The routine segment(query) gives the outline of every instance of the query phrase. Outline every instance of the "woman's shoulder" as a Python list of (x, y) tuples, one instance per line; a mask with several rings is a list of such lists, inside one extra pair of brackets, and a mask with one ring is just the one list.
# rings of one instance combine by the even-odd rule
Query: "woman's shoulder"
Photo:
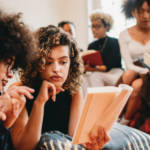
[(126, 29), (121, 32), (120, 33), (119, 37), (119, 41), (123, 40), (127, 41), (127, 42), (131, 40), (131, 38), (129, 34), (128, 29)]
[(128, 34), (128, 29), (126, 29), (120, 32), (120, 36), (127, 36)]
[(23, 86), (23, 83), (20, 81), (18, 81), (13, 83), (8, 87), (17, 86)]

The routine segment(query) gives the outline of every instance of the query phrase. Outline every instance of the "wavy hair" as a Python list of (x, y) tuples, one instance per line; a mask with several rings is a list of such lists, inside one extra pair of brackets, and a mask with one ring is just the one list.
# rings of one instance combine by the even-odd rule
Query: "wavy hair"
[(137, 11), (140, 15), (140, 11), (139, 11), (145, 1), (148, 3), (148, 4), (150, 8), (150, 0), (126, 0), (123, 5), (122, 8), (122, 13), (123, 11), (126, 17), (126, 19), (135, 18), (132, 16), (132, 12), (136, 10), (134, 9), (137, 9)]
[(79, 50), (75, 41), (69, 34), (65, 32), (60, 28), (56, 27), (52, 25), (48, 25), (50, 26), (39, 28), (34, 34), (36, 38), (37, 40), (38, 38), (39, 43), (38, 45), (40, 49), (40, 51), (37, 57), (34, 62), (30, 63), (26, 69), (21, 71), (21, 81), (25, 83), (24, 84), (31, 87), (34, 86), (40, 86), (42, 82), (40, 78), (40, 74), (45, 68), (46, 59), (47, 59), (51, 52), (51, 48), (60, 45), (68, 45), (69, 47), (70, 65), (69, 74), (63, 86), (63, 87), (65, 90), (69, 90), (72, 94), (73, 93), (80, 88), (82, 81), (82, 76), (84, 69), (82, 60), (79, 55)]
[(111, 15), (101, 12), (98, 8), (97, 10), (94, 10), (90, 16), (89, 16), (91, 21), (96, 20), (94, 19), (98, 19), (103, 23), (105, 27), (108, 26), (109, 27), (108, 32), (113, 26), (114, 21), (113, 18), (112, 19)]

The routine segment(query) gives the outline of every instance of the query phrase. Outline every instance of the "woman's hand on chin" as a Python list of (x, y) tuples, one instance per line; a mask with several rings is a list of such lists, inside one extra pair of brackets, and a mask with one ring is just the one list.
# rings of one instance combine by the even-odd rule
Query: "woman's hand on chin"
[(98, 132), (98, 138), (92, 134), (90, 134), (90, 138), (91, 142), (89, 142), (82, 144), (86, 149), (92, 150), (96, 150), (103, 149), (104, 145), (109, 141), (110, 141), (110, 138), (106, 132), (105, 128), (104, 128), (100, 126), (99, 125)]
[(50, 95), (52, 99), (55, 103), (55, 96), (58, 92), (63, 91), (65, 90), (61, 87), (57, 87), (57, 89), (51, 82), (44, 80), (42, 83), (38, 96), (36, 100), (37, 101), (41, 102), (39, 103), (43, 103), (47, 102), (48, 99), (49, 101)]

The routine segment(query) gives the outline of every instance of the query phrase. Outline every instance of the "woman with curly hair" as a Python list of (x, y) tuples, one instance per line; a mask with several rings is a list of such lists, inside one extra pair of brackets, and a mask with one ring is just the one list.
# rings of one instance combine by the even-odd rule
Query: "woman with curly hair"
[(85, 71), (89, 71), (93, 72), (89, 75), (85, 75), (84, 80), (82, 86), (84, 95), (85, 97), (87, 87), (99, 87), (107, 85), (112, 85), (114, 86), (117, 81), (120, 77), (122, 75), (123, 71), (121, 68), (121, 57), (119, 45), (118, 40), (115, 38), (107, 36), (107, 31), (111, 30), (111, 29), (113, 25), (113, 18), (108, 14), (106, 14), (100, 11), (100, 10), (96, 10), (90, 15), (90, 19), (92, 23), (92, 26), (91, 26), (94, 38), (95, 38), (99, 39), (89, 44), (88, 49), (89, 50), (93, 50), (100, 51), (103, 63), (103, 65), (94, 67), (91, 66), (89, 61), (84, 67), (85, 67)]
[(17, 70), (18, 68), (23, 69), (25, 69), (26, 65), (31, 62), (34, 58), (36, 53), (35, 54), (35, 50), (37, 51), (35, 39), (32, 35), (27, 26), (23, 24), (24, 23), (20, 21), (21, 15), (22, 14), (16, 14), (11, 15), (7, 14), (0, 10), (0, 149), (2, 150), (6, 150), (7, 148), (7, 140), (9, 133), (10, 128), (18, 116), (25, 104), (26, 100), (25, 96), (30, 99), (34, 98), (30, 94), (34, 92), (34, 90), (25, 86), (21, 86), (19, 87), (13, 86), (10, 88), (5, 92), (3, 90), (4, 86), (8, 83), (8, 79), (13, 77), (13, 73), (12, 70)]
[[(77, 148), (84, 149), (81, 145), (71, 146), (71, 137), (73, 136), (79, 117), (83, 101), (81, 89), (80, 87), (82, 82), (83, 66), (75, 40), (68, 34), (61, 29), (51, 25), (38, 29), (34, 34), (37, 39), (38, 38), (40, 51), (39, 54), (33, 63), (30, 64), (26, 69), (21, 72), (21, 82), (15, 84), (18, 85), (24, 85), (32, 87), (35, 89), (34, 97), (34, 101), (27, 101), (26, 105), (18, 118), (14, 124), (11, 131), (11, 135), (13, 144), (16, 150), (53, 149), (67, 149), (68, 146), (73, 149)], [(100, 127), (99, 130), (99, 139), (95, 139), (94, 135), (90, 135), (91, 143), (86, 143), (85, 147), (88, 149), (92, 149), (97, 150), (102, 148), (110, 139), (106, 133), (104, 128)], [(68, 134), (69, 136), (65, 135)]]
[[(150, 125), (148, 120), (145, 118), (150, 117), (149, 113), (150, 95), (149, 89), (150, 89), (150, 73), (148, 69), (143, 67), (139, 61), (138, 62), (137, 56), (143, 59), (143, 54), (146, 52), (150, 54), (150, 1), (148, 0), (127, 0), (123, 6), (123, 11), (127, 19), (134, 18), (135, 18), (137, 22), (136, 25), (121, 32), (120, 34), (119, 41), (121, 50), (121, 54), (125, 62), (126, 67), (127, 71), (125, 72), (124, 73), (117, 83), (117, 85), (121, 83), (127, 84), (132, 86), (133, 87), (133, 91), (129, 99), (127, 105), (125, 110), (124, 108), (124, 116), (122, 117), (123, 112), (120, 116), (120, 119), (122, 116), (120, 123), (123, 124), (132, 126), (148, 133), (150, 129)], [(144, 104), (145, 108), (146, 109), (143, 109), (144, 114), (141, 112), (138, 114), (136, 113), (143, 110), (141, 110)], [(131, 119), (136, 118), (135, 121)], [(147, 127), (149, 128), (145, 128), (145, 124)]]

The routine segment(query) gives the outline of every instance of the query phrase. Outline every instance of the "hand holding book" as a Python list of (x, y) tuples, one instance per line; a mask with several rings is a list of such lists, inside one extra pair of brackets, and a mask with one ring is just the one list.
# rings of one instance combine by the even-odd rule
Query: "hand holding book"
[(118, 116), (128, 99), (133, 89), (130, 86), (122, 84), (118, 86), (120, 87), (113, 87), (109, 86), (92, 88), (87, 88), (87, 94), (86, 98), (80, 118), (73, 138), (73, 144), (78, 144), (85, 143), (91, 141), (90, 136), (89, 138), (90, 133), (94, 134), (94, 136), (98, 138), (99, 136), (99, 126), (104, 127), (107, 132), (109, 133), (112, 127)]
[(110, 138), (105, 129), (106, 128), (104, 128), (100, 126), (99, 125), (98, 132), (98, 138), (91, 133), (90, 136), (90, 141), (92, 142), (87, 142), (83, 144), (82, 145), (87, 149), (93, 150), (91, 149), (96, 150), (103, 149), (104, 145), (109, 141), (110, 141)]

